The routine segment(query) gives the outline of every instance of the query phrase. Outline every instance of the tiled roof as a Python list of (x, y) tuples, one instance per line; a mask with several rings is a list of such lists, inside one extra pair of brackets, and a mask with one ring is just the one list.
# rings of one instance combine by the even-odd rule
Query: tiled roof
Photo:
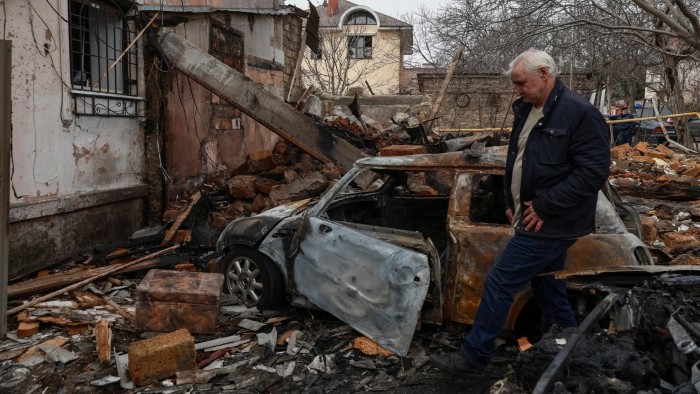
[(346, 11), (353, 7), (359, 6), (371, 10), (379, 16), (379, 23), (380, 27), (412, 28), (412, 25), (387, 15), (378, 12), (369, 7), (344, 0), (338, 0), (338, 9), (332, 16), (328, 16), (327, 5), (321, 5), (315, 6), (320, 18), (320, 28), (336, 27), (339, 25), (340, 19)]

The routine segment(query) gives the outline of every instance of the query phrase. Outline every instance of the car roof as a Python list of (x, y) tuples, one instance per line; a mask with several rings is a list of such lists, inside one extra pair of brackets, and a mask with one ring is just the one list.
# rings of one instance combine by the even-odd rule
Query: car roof
[(360, 159), (355, 163), (356, 167), (386, 170), (405, 170), (456, 169), (499, 170), (505, 169), (505, 161), (507, 150), (507, 146), (485, 147), (480, 157), (478, 157), (468, 154), (468, 151), (462, 151), (432, 154), (422, 154), (402, 156), (379, 156)]

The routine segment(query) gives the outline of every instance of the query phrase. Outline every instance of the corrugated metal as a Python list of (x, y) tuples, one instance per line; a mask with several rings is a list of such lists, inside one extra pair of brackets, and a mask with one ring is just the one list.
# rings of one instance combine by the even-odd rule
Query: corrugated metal
[(306, 43), (313, 53), (318, 53), (320, 44), (320, 37), (319, 33), (320, 21), (320, 17), (317, 11), (316, 7), (313, 6), (309, 0), (309, 16), (307, 20), (306, 31)]

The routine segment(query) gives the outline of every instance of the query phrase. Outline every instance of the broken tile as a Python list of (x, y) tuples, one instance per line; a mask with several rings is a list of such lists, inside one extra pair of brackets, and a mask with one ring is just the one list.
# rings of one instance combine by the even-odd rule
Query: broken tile
[(248, 319), (244, 319), (239, 322), (239, 327), (253, 331), (257, 331), (259, 330), (267, 324), (256, 321)]
[(90, 382), (91, 385), (102, 387), (108, 386), (120, 381), (120, 377), (118, 376), (112, 376), (110, 375)]
[(198, 384), (207, 383), (217, 375), (215, 371), (211, 370), (205, 370), (194, 369), (190, 370), (180, 371), (176, 372), (176, 380), (178, 385), (191, 384)]
[(276, 366), (276, 371), (277, 375), (283, 378), (286, 378), (292, 375), (296, 366), (296, 361), (290, 360)]
[(195, 343), (195, 350), (204, 350), (209, 348), (227, 344), (240, 341), (241, 337), (238, 335), (234, 335), (203, 342)]
[(274, 351), (275, 347), (277, 343), (277, 332), (274, 326), (270, 333), (258, 333), (257, 338), (258, 344), (261, 346), (267, 347)]
[(317, 355), (309, 365), (307, 365), (307, 369), (311, 371), (317, 371), (322, 372), (328, 374), (334, 374), (338, 372), (337, 367), (335, 363), (335, 359), (334, 355)]
[(64, 349), (59, 346), (51, 344), (44, 343), (39, 345), (37, 347), (45, 353), (45, 360), (48, 362), (59, 362), (64, 364), (77, 358), (77, 356), (74, 352)]

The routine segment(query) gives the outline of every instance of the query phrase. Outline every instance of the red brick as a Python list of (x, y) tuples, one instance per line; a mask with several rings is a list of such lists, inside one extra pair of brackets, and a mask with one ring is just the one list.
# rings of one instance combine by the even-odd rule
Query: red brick
[(130, 375), (135, 384), (141, 386), (150, 384), (162, 379), (175, 375), (179, 371), (189, 370), (195, 368), (195, 353), (194, 340), (187, 329), (181, 329), (170, 333), (131, 343), (128, 349), (128, 362)]

